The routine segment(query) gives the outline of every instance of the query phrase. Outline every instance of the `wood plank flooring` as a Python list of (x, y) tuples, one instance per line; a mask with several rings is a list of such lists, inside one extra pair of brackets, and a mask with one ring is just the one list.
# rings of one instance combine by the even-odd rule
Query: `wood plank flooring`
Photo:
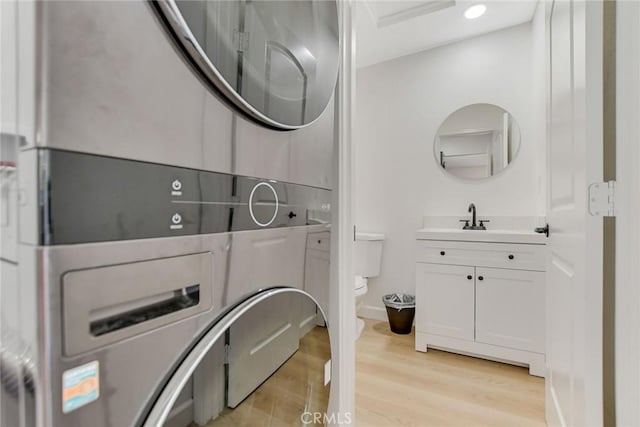
[(387, 322), (368, 320), (362, 335), (357, 342), (356, 369), (356, 425), (363, 427), (384, 426), (418, 426), (422, 427), (441, 426), (471, 427), (492, 426), (518, 427), (523, 426), (545, 426), (544, 415), (544, 379), (528, 375), (528, 369), (435, 350), (424, 353), (414, 351), (414, 335), (397, 335), (390, 332)]
[[(327, 330), (323, 327), (315, 327), (301, 339), (298, 351), (239, 405), (235, 409), (227, 408), (216, 418), (207, 423), (204, 427), (256, 427), (260, 426), (271, 427), (301, 426), (301, 416), (304, 412), (319, 413), (326, 411), (329, 399), (330, 386), (324, 386), (324, 372), (325, 364), (331, 357), (331, 349)], [(193, 422), (189, 427), (198, 427), (198, 423)]]

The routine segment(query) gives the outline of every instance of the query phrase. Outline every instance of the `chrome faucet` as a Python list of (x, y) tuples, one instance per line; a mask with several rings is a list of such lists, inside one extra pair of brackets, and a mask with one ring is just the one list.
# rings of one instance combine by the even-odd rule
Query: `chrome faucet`
[(469, 224), (470, 220), (460, 220), (460, 222), (464, 222), (463, 230), (487, 230), (483, 223), (490, 222), (489, 220), (480, 220), (479, 226), (476, 221), (477, 219), (476, 211), (476, 207), (474, 203), (471, 203), (468, 208), (468, 212), (472, 214), (471, 224)]

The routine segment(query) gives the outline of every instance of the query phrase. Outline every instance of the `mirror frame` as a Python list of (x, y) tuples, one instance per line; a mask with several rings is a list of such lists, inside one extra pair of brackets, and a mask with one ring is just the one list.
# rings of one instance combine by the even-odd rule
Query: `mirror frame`
[[(506, 170), (511, 169), (511, 167), (517, 160), (520, 155), (523, 140), (522, 133), (522, 129), (515, 115), (509, 110), (498, 104), (489, 102), (475, 102), (458, 107), (450, 112), (449, 112), (439, 124), (432, 139), (432, 150), (437, 169), (447, 177), (467, 183), (482, 183), (503, 175)], [(461, 110), (475, 105), (489, 105), (499, 108), (510, 115), (513, 121), (517, 126), (520, 139), (518, 148), (513, 158), (508, 164), (508, 165), (499, 172), (486, 177), (478, 178), (468, 178), (459, 176), (450, 172), (441, 166), (441, 160), (436, 145), (436, 138), (438, 138), (442, 124), (449, 119), (452, 115)]]

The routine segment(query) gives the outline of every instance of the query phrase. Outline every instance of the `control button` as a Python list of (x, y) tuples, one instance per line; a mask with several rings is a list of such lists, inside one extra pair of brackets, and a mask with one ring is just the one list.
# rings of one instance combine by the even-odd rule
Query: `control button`
[(171, 195), (174, 196), (181, 196), (182, 194), (182, 184), (180, 180), (176, 179), (171, 183), (172, 192), (171, 190)]
[[(272, 224), (276, 218), (278, 211), (279, 203), (277, 193), (273, 187), (273, 186), (266, 182), (261, 182), (255, 185), (250, 194), (249, 199), (249, 212), (253, 221), (260, 227), (266, 227)], [(266, 209), (268, 213), (268, 207), (273, 206), (273, 214), (269, 220), (268, 216), (262, 221), (256, 217), (259, 211), (264, 215)], [(261, 195), (256, 197), (256, 192), (264, 187), (264, 190), (261, 190)], [(255, 197), (257, 200), (253, 201)]]
[(183, 225), (181, 224), (182, 220), (182, 216), (178, 213), (176, 213), (172, 215), (170, 228), (171, 230), (175, 230), (182, 229)]

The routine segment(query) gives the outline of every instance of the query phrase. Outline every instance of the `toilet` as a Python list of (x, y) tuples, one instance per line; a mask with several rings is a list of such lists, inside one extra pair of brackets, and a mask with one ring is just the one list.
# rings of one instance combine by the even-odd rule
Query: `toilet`
[(379, 275), (380, 271), (383, 243), (385, 238), (384, 234), (376, 233), (356, 233), (354, 270), (355, 276), (356, 319), (356, 338), (360, 336), (364, 327), (364, 320), (357, 318), (357, 313), (368, 290), (368, 279)]

